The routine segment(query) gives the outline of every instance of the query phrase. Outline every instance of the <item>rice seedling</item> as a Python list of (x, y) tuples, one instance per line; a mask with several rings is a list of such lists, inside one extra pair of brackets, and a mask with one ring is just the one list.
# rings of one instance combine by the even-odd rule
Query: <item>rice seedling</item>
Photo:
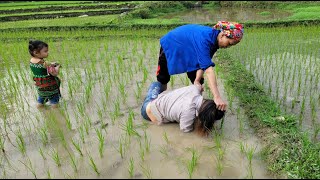
[(138, 137), (140, 137), (139, 133), (135, 130), (137, 129), (134, 129), (133, 121), (134, 117), (134, 113), (132, 109), (130, 109), (129, 112), (128, 120), (126, 122), (125, 128), (126, 132), (129, 136), (130, 138), (133, 134), (134, 135)]
[(223, 127), (225, 119), (225, 115), (221, 120), (220, 127), (219, 129), (221, 130), (221, 133), (223, 133)]
[[(140, 156), (142, 162), (145, 160), (145, 151), (144, 148), (142, 147), (142, 145), (140, 145), (140, 149), (139, 149), (139, 156)], [(140, 141), (141, 142), (141, 141)], [(141, 144), (141, 143), (140, 144)]]
[(115, 119), (119, 117), (121, 115), (120, 108), (120, 104), (119, 99), (118, 97), (114, 103), (114, 113), (113, 114)]
[(151, 174), (151, 170), (147, 165), (146, 167), (141, 163), (140, 162), (140, 166), (144, 175), (149, 179), (153, 178), (152, 177)]
[(252, 148), (254, 147), (252, 147), (248, 149), (246, 153), (246, 156), (249, 162), (248, 171), (248, 177), (252, 179), (253, 178), (252, 165), (252, 160), (254, 153), (256, 149), (256, 147)]
[(221, 175), (224, 167), (221, 161), (221, 160), (218, 159), (217, 161), (217, 165), (216, 168), (219, 175)]
[(26, 147), (25, 142), (21, 133), (21, 132), (20, 128), (17, 133), (16, 139), (16, 143), (18, 144), (19, 151), (23, 154), (21, 155), (26, 155)]
[(239, 143), (239, 145), (241, 154), (245, 154), (245, 146), (242, 141)]
[(51, 156), (55, 163), (56, 163), (57, 167), (61, 167), (61, 162), (60, 157), (58, 151), (57, 151), (54, 149), (52, 149), (52, 153)]
[(3, 111), (4, 113), (2, 120), (3, 118), (3, 128), (6, 135), (8, 135), (8, 128), (7, 130), (8, 125), (7, 120), (7, 111)]
[(191, 179), (193, 174), (198, 161), (199, 156), (194, 148), (191, 149), (192, 156), (191, 160), (187, 163), (187, 167), (188, 171), (189, 179)]
[(311, 103), (311, 119), (313, 126), (315, 123), (315, 122), (317, 114), (316, 107), (316, 103), (314, 99), (313, 98), (309, 98), (312, 99), (310, 105)]
[(41, 147), (39, 148), (39, 152), (41, 156), (43, 159), (44, 160), (46, 160), (46, 158), (43, 151)]
[(146, 153), (147, 151), (149, 154), (150, 150), (150, 147), (151, 139), (148, 139), (146, 132), (145, 130), (144, 133), (144, 141)]
[(62, 130), (63, 129), (58, 129), (57, 132), (57, 137), (58, 135), (60, 142), (61, 140), (61, 143), (66, 150), (68, 149), (67, 146), (67, 142), (65, 138), (65, 136)]
[(104, 86), (104, 92), (103, 90), (105, 97), (106, 100), (109, 99), (110, 91), (110, 84), (108, 83), (107, 82)]
[(137, 102), (139, 102), (139, 100), (141, 96), (142, 90), (142, 86), (140, 85), (139, 84), (138, 82), (136, 83), (137, 89), (135, 92), (135, 97)]
[(98, 109), (97, 112), (99, 118), (99, 122), (100, 121), (104, 120), (102, 119), (103, 117), (103, 109), (101, 108), (102, 109)]
[(81, 147), (79, 142), (75, 142), (75, 139), (74, 141), (73, 137), (71, 141), (73, 145), (80, 155), (83, 156), (83, 154), (81, 150)]
[(71, 131), (72, 129), (72, 125), (69, 115), (66, 115), (65, 117), (67, 128), (67, 129)]
[(159, 151), (166, 157), (168, 157), (168, 154), (166, 146), (161, 146)]
[(19, 160), (33, 175), (35, 178), (36, 180), (37, 178), (36, 173), (34, 167), (33, 168), (32, 163), (29, 157), (28, 159), (27, 157), (28, 161), (27, 163), (22, 162), (24, 161)]
[(51, 174), (49, 169), (47, 169), (47, 177), (48, 179), (52, 179)]
[(78, 103), (77, 105), (78, 111), (80, 114), (80, 115), (84, 117), (85, 115), (85, 108), (84, 103)]
[(221, 148), (221, 137), (218, 133), (214, 131), (213, 137), (214, 139), (215, 145), (218, 149)]
[(90, 163), (89, 163), (92, 168), (97, 175), (98, 175), (99, 177), (100, 173), (91, 155), (89, 155), (90, 161)]
[(83, 124), (84, 129), (87, 135), (89, 135), (89, 131), (91, 124), (90, 120), (87, 119), (90, 117), (86, 116), (86, 119)]
[(131, 157), (129, 162), (129, 166), (128, 170), (130, 178), (133, 178), (134, 176), (134, 161), (132, 157)]
[(119, 152), (122, 159), (123, 159), (124, 155), (124, 151), (122, 139), (121, 137), (119, 140), (119, 145), (118, 152)]
[(316, 123), (314, 125), (313, 131), (314, 129), (313, 136), (313, 141), (316, 142), (317, 142), (317, 138), (319, 134), (320, 130), (320, 124)]
[(78, 172), (78, 170), (76, 162), (75, 156), (73, 155), (68, 151), (69, 156), (71, 161), (72, 168), (73, 168), (75, 172)]
[(5, 147), (4, 149), (5, 144), (4, 146), (5, 141), (4, 136), (3, 138), (2, 134), (0, 134), (0, 148), (3, 153), (5, 153)]
[(228, 104), (230, 109), (234, 108), (233, 107), (234, 93), (232, 89), (231, 88), (227, 88), (228, 97), (227, 95), (228, 100)]
[(302, 102), (301, 108), (299, 116), (299, 124), (300, 128), (302, 125), (302, 121), (305, 109), (305, 99), (306, 99), (304, 95)]
[(85, 143), (85, 131), (83, 126), (80, 126), (79, 130), (79, 134), (80, 138), (82, 141), (82, 143)]
[(168, 145), (169, 143), (168, 137), (166, 132), (163, 133), (163, 138)]
[(241, 114), (240, 111), (240, 107), (238, 107), (237, 110), (237, 118), (239, 122), (239, 133), (242, 134), (243, 134), (244, 127), (243, 123), (243, 119)]
[(98, 137), (99, 143), (99, 152), (101, 159), (103, 156), (104, 143), (104, 139), (105, 139), (102, 133), (102, 130), (100, 129), (95, 128), (96, 133)]
[(222, 161), (224, 157), (225, 151), (224, 149), (220, 148), (218, 150), (218, 159)]
[(124, 104), (126, 104), (127, 95), (125, 87), (125, 83), (124, 82), (120, 82), (119, 85), (119, 91), (120, 93)]
[(148, 76), (149, 73), (147, 68), (145, 67), (143, 67), (143, 79), (142, 83), (145, 84), (146, 80), (147, 80)]

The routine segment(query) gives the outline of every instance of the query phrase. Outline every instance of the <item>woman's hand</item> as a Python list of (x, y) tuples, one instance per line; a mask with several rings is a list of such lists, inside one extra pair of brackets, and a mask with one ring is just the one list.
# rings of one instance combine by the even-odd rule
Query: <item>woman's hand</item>
[(222, 97), (216, 97), (218, 98), (214, 98), (214, 101), (216, 104), (217, 109), (222, 111), (226, 111), (227, 107), (227, 103), (220, 98)]

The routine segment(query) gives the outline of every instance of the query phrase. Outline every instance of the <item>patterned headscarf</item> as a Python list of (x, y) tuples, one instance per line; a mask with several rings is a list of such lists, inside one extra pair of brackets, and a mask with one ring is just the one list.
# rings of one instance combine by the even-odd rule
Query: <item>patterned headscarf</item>
[(218, 21), (218, 23), (217, 24), (213, 26), (213, 28), (221, 31), (229, 38), (236, 39), (234, 40), (240, 41), (243, 36), (243, 26), (241, 24), (234, 22), (222, 21)]

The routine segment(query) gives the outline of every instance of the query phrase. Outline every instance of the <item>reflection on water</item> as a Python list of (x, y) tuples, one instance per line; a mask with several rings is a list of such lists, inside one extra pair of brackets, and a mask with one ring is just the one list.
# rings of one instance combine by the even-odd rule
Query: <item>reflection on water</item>
[(291, 13), (277, 10), (273, 9), (241, 8), (225, 8), (205, 9), (197, 8), (195, 9), (169, 15), (164, 17), (169, 19), (174, 18), (180, 18), (182, 21), (192, 23), (210, 23), (215, 22), (221, 20), (236, 21), (240, 22), (253, 21), (262, 21), (277, 20), (285, 18), (291, 15)]

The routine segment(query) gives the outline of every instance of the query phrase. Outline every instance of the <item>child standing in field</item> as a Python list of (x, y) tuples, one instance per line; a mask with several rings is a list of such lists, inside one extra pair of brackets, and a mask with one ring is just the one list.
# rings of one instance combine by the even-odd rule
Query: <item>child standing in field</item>
[(60, 65), (57, 63), (48, 63), (43, 59), (48, 57), (48, 44), (42, 41), (36, 40), (34, 41), (30, 40), (29, 43), (29, 52), (31, 56), (30, 63), (30, 67), (33, 74), (33, 79), (35, 83), (38, 93), (37, 106), (39, 108), (43, 107), (46, 102), (49, 100), (53, 108), (57, 107), (61, 96), (60, 91), (60, 80), (57, 76), (59, 72)]

